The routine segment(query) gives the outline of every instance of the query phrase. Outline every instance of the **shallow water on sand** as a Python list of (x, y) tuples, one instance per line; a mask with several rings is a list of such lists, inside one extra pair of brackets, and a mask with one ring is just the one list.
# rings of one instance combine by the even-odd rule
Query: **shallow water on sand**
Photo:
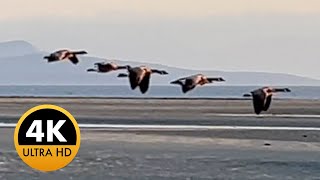
[[(166, 97), (171, 98), (242, 98), (242, 95), (251, 91), (259, 87), (254, 86), (227, 86), (207, 85), (209, 86), (198, 87), (194, 90), (186, 94), (183, 94), (180, 87), (176, 86), (151, 86), (149, 90), (146, 94), (141, 94), (138, 89), (133, 91), (127, 86), (0, 86), (0, 96), (30, 96), (43, 97), (47, 96), (74, 97), (141, 97), (139, 98), (148, 97), (155, 97), (162, 98)], [(320, 99), (320, 87), (306, 86), (293, 86), (289, 88), (293, 91), (290, 93), (280, 93), (275, 96), (279, 98), (302, 99)]]

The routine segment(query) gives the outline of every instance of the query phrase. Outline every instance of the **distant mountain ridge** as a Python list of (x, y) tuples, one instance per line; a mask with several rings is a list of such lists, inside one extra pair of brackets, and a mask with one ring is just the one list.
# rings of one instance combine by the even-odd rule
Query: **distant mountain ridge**
[(6, 57), (21, 56), (30, 54), (39, 53), (39, 50), (31, 44), (25, 41), (19, 40), (15, 40), (17, 41), (0, 42), (0, 58)]
[[(46, 53), (41, 51), (26, 41), (12, 41), (0, 43), (0, 60), (1, 64), (0, 69), (0, 85), (128, 85), (128, 79), (119, 79), (115, 76), (122, 71), (104, 74), (100, 73), (90, 73), (86, 72), (86, 68), (92, 68), (94, 63), (97, 62), (108, 61), (105, 59), (87, 56), (81, 56), (79, 65), (74, 65), (67, 61), (64, 62), (48, 63), (42, 58)], [(175, 79), (189, 75), (199, 73), (203, 73), (209, 76), (220, 76), (227, 80), (225, 83), (216, 83), (223, 85), (257, 85), (261, 86), (268, 85), (293, 85), (320, 86), (320, 80), (288, 74), (276, 73), (254, 72), (237, 72), (215, 71), (203, 71), (183, 69), (159, 64), (145, 63), (133, 61), (111, 60), (114, 62), (124, 65), (129, 64), (133, 66), (146, 65), (155, 68), (164, 69), (169, 72), (169, 75), (165, 76), (156, 75), (152, 76), (152, 83), (159, 85), (169, 85), (169, 82)]]

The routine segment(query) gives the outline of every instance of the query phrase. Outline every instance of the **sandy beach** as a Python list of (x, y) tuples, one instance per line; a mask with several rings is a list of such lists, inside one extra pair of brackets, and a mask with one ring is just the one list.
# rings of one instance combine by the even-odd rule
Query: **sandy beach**
[[(93, 98), (14, 98), (0, 98), (0, 124), (16, 123), (21, 115), (31, 107), (42, 104), (53, 104), (61, 106), (71, 112), (80, 124), (107, 125), (119, 125), (123, 128), (81, 128), (81, 146), (78, 156), (68, 167), (53, 173), (42, 173), (31, 169), (20, 160), (15, 151), (13, 144), (13, 134), (14, 128), (0, 128), (0, 179), (104, 179), (213, 179), (314, 179), (320, 176), (318, 170), (320, 166), (318, 159), (320, 148), (320, 100), (298, 100), (274, 99), (271, 110), (259, 116), (253, 114), (251, 100), (225, 99), (137, 99)], [(191, 128), (165, 128), (170, 126), (185, 127), (204, 127), (203, 129)], [(163, 128), (142, 128), (147, 125)], [(126, 128), (131, 125), (143, 127), (141, 128)], [(220, 130), (219, 127), (227, 127)]]

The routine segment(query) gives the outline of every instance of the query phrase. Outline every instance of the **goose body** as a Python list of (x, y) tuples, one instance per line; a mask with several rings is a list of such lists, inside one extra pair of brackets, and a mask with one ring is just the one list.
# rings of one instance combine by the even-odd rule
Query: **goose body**
[(96, 68), (89, 69), (86, 71), (90, 72), (94, 72), (105, 73), (118, 70), (121, 69), (126, 69), (129, 67), (127, 66), (119, 66), (116, 64), (112, 62), (110, 63), (95, 63)]
[(162, 70), (152, 69), (148, 67), (144, 66), (134, 67), (130, 67), (130, 66), (127, 68), (128, 72), (127, 74), (123, 73), (121, 73), (117, 76), (120, 77), (127, 77), (129, 78), (130, 86), (132, 90), (137, 89), (135, 88), (139, 87), (142, 94), (146, 93), (148, 91), (150, 82), (151, 74), (156, 73), (161, 74), (159, 75), (164, 75), (168, 74), (167, 72)]
[[(277, 93), (278, 92), (290, 92), (292, 91), (288, 88), (278, 88), (265, 87), (254, 90), (251, 93), (253, 103), (253, 107), (256, 114), (260, 114), (263, 111), (267, 111), (269, 108), (271, 104), (273, 94)], [(246, 95), (247, 98), (248, 96), (248, 94), (244, 94)]]
[(73, 64), (77, 64), (79, 62), (79, 58), (78, 60), (77, 55), (86, 54), (88, 53), (85, 51), (72, 51), (65, 49), (62, 50), (59, 50), (52, 53), (48, 56), (45, 56), (44, 59), (47, 59), (48, 62), (52, 62), (66, 60), (70, 60)]
[(195, 74), (197, 75), (192, 75), (187, 77), (181, 78), (177, 80), (171, 82), (171, 84), (177, 84), (181, 86), (182, 87), (182, 91), (183, 93), (187, 93), (187, 92), (192, 90), (197, 86), (199, 85), (202, 86), (209, 83), (213, 83), (215, 81), (222, 82), (220, 81), (225, 81), (224, 79), (220, 77), (216, 78), (209, 78), (206, 76), (202, 74)]

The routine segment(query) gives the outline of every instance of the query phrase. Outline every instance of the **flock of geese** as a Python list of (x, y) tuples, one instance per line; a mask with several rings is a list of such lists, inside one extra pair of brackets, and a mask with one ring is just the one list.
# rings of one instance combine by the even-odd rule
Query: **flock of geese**
[[(151, 75), (155, 73), (162, 75), (166, 75), (169, 73), (164, 70), (153, 69), (146, 66), (142, 66), (132, 67), (129, 65), (121, 66), (114, 63), (99, 62), (94, 64), (95, 67), (87, 70), (88, 72), (107, 73), (113, 71), (122, 70), (127, 70), (127, 72), (118, 74), (119, 78), (125, 77), (129, 79), (129, 82), (132, 90), (135, 90), (138, 86), (142, 94), (147, 92), (149, 88), (150, 80)], [(270, 106), (273, 94), (280, 92), (291, 92), (291, 90), (287, 88), (281, 88), (264, 87), (254, 90), (249, 94), (244, 94), (244, 97), (252, 97), (254, 110), (256, 114), (260, 114), (263, 111), (267, 111)], [(209, 83), (226, 81), (221, 77), (208, 77), (202, 74), (197, 74), (177, 79), (169, 83), (172, 84), (180, 85), (184, 94), (192, 90), (197, 86), (202, 86)], [(43, 57), (49, 62), (53, 62), (66, 60), (70, 60), (73, 64), (77, 64), (79, 61), (77, 55), (82, 55), (88, 53), (85, 51), (72, 51), (64, 49), (53, 52), (48, 56)]]

